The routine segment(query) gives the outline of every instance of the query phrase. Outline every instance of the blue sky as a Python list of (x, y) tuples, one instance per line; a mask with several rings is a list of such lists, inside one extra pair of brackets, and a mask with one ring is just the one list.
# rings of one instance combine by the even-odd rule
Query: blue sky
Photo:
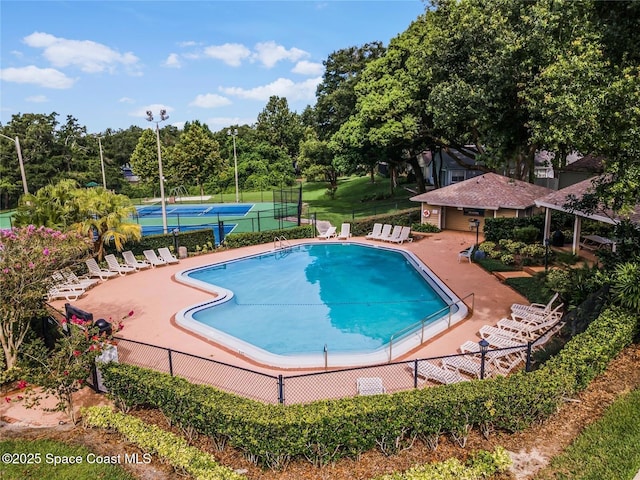
[(92, 133), (137, 125), (146, 128), (145, 111), (150, 109), (156, 114), (164, 107), (170, 116), (167, 122), (180, 127), (187, 121), (199, 120), (215, 131), (233, 124), (253, 124), (271, 95), (286, 97), (291, 109), (301, 113), (305, 106), (315, 103), (315, 89), (323, 74), (322, 62), (335, 50), (379, 40), (386, 45), (425, 10), (421, 0), (355, 1), (94, 1), (1, 1), (0, 5), (0, 120), (5, 126), (16, 113), (59, 113), (58, 121), (64, 124), (67, 115), (72, 115)]

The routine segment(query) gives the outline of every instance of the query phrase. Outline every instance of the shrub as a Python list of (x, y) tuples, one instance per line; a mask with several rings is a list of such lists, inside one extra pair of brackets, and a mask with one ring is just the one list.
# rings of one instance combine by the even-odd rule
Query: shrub
[(514, 240), (526, 243), (532, 243), (541, 237), (541, 233), (540, 229), (534, 226), (530, 225), (531, 226), (520, 227), (514, 228), (513, 233), (513, 238)]
[(428, 223), (413, 223), (411, 226), (411, 230), (415, 232), (430, 233), (437, 233), (441, 231), (439, 228), (432, 224)]
[(226, 235), (223, 245), (227, 248), (238, 248), (247, 246), (263, 244), (273, 242), (275, 237), (283, 235), (288, 239), (314, 238), (314, 228), (312, 224), (283, 230), (279, 230), (256, 232), (251, 232)]

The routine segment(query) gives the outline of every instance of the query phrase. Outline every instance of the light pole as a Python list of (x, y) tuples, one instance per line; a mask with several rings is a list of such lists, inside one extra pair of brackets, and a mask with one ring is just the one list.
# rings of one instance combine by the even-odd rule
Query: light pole
[(227, 133), (230, 137), (231, 135), (233, 139), (234, 165), (235, 173), (235, 185), (236, 199), (236, 203), (239, 203), (238, 174), (237, 159), (236, 150), (236, 137), (238, 134), (238, 128), (234, 129), (229, 129)]
[(168, 231), (164, 187), (164, 181), (162, 165), (161, 148), (159, 132), (159, 123), (169, 118), (169, 115), (166, 114), (166, 110), (162, 109), (160, 112), (160, 120), (154, 120), (152, 111), (146, 111), (147, 116), (147, 120), (156, 124), (157, 150), (159, 169), (160, 188), (161, 204), (163, 227), (163, 233), (166, 235)]
[(26, 178), (23, 161), (19, 140), (19, 138), (17, 135), (14, 139), (3, 134), (0, 134), (3, 137), (15, 143), (19, 165), (22, 181), (24, 193), (27, 194), (29, 193), (28, 190)]
[(475, 244), (476, 248), (478, 246), (479, 238), (479, 228), (480, 222), (479, 220), (474, 218), (475, 219), (471, 219), (469, 222), (472, 228), (475, 228), (476, 232), (476, 240)]
[(101, 138), (103, 137), (97, 136), (98, 141), (99, 145), (100, 160), (101, 164), (101, 168), (103, 184), (104, 189), (106, 190), (107, 186), (106, 185), (106, 180), (104, 164), (103, 156), (103, 152), (101, 142)]

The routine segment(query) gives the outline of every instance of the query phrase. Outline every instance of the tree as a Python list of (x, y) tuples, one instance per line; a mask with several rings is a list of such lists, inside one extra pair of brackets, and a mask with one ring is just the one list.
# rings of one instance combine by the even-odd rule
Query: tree
[[(151, 184), (159, 180), (159, 170), (156, 131), (150, 129), (145, 129), (139, 139), (136, 146), (130, 158), (130, 163), (131, 167), (137, 176), (144, 182)], [(167, 153), (166, 147), (161, 142), (161, 154), (163, 159)]]
[(72, 264), (85, 257), (90, 247), (86, 238), (71, 232), (64, 233), (60, 231), (44, 227), (30, 226), (0, 231), (0, 338), (6, 361), (7, 371), (15, 366), (22, 344), (29, 329), (31, 320), (41, 314), (44, 304), (44, 299), (51, 282), (51, 277), (54, 272)]
[(176, 184), (193, 183), (197, 184), (200, 190), (200, 195), (204, 195), (203, 183), (221, 169), (222, 163), (218, 143), (208, 129), (204, 127), (198, 122), (186, 124), (177, 144), (171, 149), (171, 153), (168, 158), (167, 166)]
[(259, 139), (265, 141), (274, 146), (278, 146), (284, 148), (292, 159), (297, 158), (299, 147), (299, 143), (303, 134), (302, 122), (296, 113), (289, 110), (287, 99), (283, 97), (271, 96), (265, 108), (258, 114), (256, 126), (256, 132)]

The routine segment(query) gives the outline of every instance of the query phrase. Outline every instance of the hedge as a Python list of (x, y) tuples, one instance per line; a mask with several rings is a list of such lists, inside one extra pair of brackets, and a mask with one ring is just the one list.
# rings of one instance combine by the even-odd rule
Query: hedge
[(110, 363), (101, 367), (105, 385), (120, 404), (128, 407), (147, 406), (161, 410), (171, 421), (210, 437), (220, 445), (228, 443), (241, 450), (254, 462), (269, 467), (277, 467), (294, 458), (305, 458), (315, 464), (322, 465), (342, 457), (354, 457), (375, 447), (389, 454), (418, 437), (428, 440), (446, 433), (463, 442), (470, 428), (477, 427), (486, 431), (496, 428), (511, 431), (521, 430), (555, 412), (564, 397), (570, 396), (585, 388), (589, 381), (605, 369), (609, 361), (631, 342), (637, 329), (637, 316), (618, 308), (610, 308), (602, 313), (582, 334), (575, 336), (555, 358), (532, 373), (519, 372), (509, 376), (408, 391), (387, 395), (327, 400), (301, 405), (268, 405), (227, 393), (210, 386), (194, 385), (184, 379), (130, 365)]
[(312, 238), (315, 236), (314, 225), (305, 225), (281, 230), (273, 230), (258, 232), (251, 232), (232, 234), (227, 235), (224, 240), (223, 246), (229, 248), (237, 248), (268, 243), (273, 242), (275, 237), (284, 236), (289, 240), (293, 239)]

